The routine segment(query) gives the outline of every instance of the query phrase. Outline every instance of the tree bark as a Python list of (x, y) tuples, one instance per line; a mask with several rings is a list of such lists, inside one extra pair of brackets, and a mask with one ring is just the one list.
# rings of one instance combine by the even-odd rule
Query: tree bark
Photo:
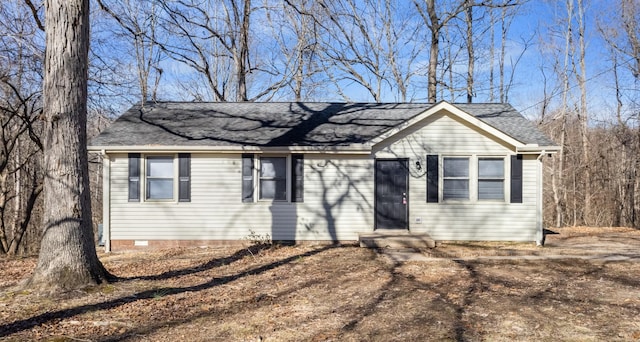
[(585, 37), (585, 8), (582, 0), (577, 0), (577, 20), (579, 39), (579, 74), (577, 74), (577, 79), (580, 90), (580, 104), (579, 117), (582, 148), (582, 164), (584, 165), (583, 180), (584, 189), (582, 223), (589, 225), (593, 223), (591, 219), (592, 212), (591, 205), (591, 185), (592, 179), (591, 172), (590, 149), (588, 137), (588, 115), (587, 100), (586, 77), (586, 60), (585, 56), (586, 52)]
[(97, 257), (91, 223), (91, 216), (86, 141), (88, 49), (89, 45), (89, 0), (46, 0), (45, 17), (46, 49), (43, 92), (44, 96), (44, 170), (45, 174), (43, 195), (44, 205), (43, 234), (38, 262), (33, 274), (24, 285), (30, 288), (50, 292), (73, 289), (103, 282), (111, 278)]
[(474, 50), (473, 22), (473, 7), (470, 1), (466, 0), (466, 5), (465, 18), (467, 33), (466, 39), (468, 64), (467, 67), (467, 92), (466, 97), (467, 103), (472, 103), (474, 94), (474, 65), (475, 61)]

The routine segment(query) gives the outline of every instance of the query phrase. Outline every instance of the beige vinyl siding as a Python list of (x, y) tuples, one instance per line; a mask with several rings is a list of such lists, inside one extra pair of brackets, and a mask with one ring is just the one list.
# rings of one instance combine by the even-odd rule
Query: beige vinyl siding
[(378, 144), (374, 150), (377, 158), (390, 158), (414, 155), (418, 153), (428, 152), (434, 154), (447, 153), (451, 154), (470, 153), (500, 154), (510, 151), (514, 152), (513, 148), (488, 136), (485, 132), (454, 116), (441, 113), (437, 113), (428, 117), (423, 121)]
[[(430, 234), (435, 240), (492, 240), (533, 241), (537, 240), (537, 198), (536, 194), (538, 162), (535, 156), (525, 156), (523, 162), (523, 203), (509, 203), (508, 199), (504, 202), (483, 201), (451, 203), (447, 202), (435, 203), (425, 203), (426, 194), (425, 188), (426, 179), (422, 177), (411, 179), (410, 206), (410, 230), (414, 232), (424, 232)], [(418, 219), (422, 223), (417, 223)]]
[(237, 240), (248, 236), (251, 230), (262, 236), (268, 234), (275, 240), (357, 240), (357, 232), (370, 231), (373, 226), (373, 186), (372, 159), (366, 156), (331, 158), (321, 156), (311, 157), (305, 156), (304, 183), (304, 203), (261, 201), (250, 203), (241, 203), (241, 154), (192, 154), (191, 165), (191, 202), (144, 202), (144, 195), (141, 202), (128, 202), (128, 158), (126, 154), (111, 155), (111, 198), (110, 203), (111, 215), (110, 227), (112, 240), (153, 240), (157, 239), (178, 240)]
[[(539, 162), (534, 155), (523, 156), (523, 203), (509, 203), (509, 193), (510, 155), (515, 154), (512, 148), (455, 118), (447, 115), (437, 114), (428, 118), (424, 124), (410, 132), (381, 143), (376, 148), (376, 158), (409, 158), (410, 177), (409, 186), (409, 231), (427, 233), (436, 240), (492, 240), (533, 241), (537, 239), (538, 225), (537, 209), (538, 167)], [(440, 196), (440, 203), (426, 203), (426, 154), (436, 154), (442, 156), (470, 156), (470, 189), (472, 201), (442, 201)], [(478, 185), (474, 181), (478, 157), (505, 157), (505, 201), (481, 201), (473, 200)], [(416, 166), (416, 160), (421, 162), (421, 171)], [(442, 157), (438, 163), (442, 167)], [(440, 180), (440, 192), (443, 184)], [(442, 178), (442, 168), (439, 173)]]

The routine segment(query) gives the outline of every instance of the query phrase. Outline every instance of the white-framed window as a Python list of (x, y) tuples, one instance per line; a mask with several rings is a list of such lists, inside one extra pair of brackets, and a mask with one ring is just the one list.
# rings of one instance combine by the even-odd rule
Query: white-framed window
[(443, 187), (442, 196), (443, 200), (469, 200), (470, 198), (469, 157), (443, 157)]
[[(191, 155), (188, 153), (180, 153), (176, 155), (142, 155), (139, 153), (129, 153), (129, 175), (128, 196), (129, 202), (134, 202), (147, 201), (151, 202), (158, 201), (170, 201), (191, 202)], [(140, 194), (144, 194), (143, 198)]]
[(478, 155), (474, 154), (464, 155), (426, 155), (426, 203), (453, 202), (499, 202), (522, 203), (522, 158), (515, 155)]
[(259, 199), (263, 200), (287, 201), (287, 157), (260, 157), (259, 182)]
[(505, 201), (505, 163), (504, 158), (486, 157), (478, 157), (478, 191), (477, 195), (478, 200), (496, 200)]
[(300, 154), (284, 155), (266, 155), (242, 154), (242, 202), (249, 203), (257, 201), (294, 202), (303, 202), (304, 198), (304, 155)]
[(146, 170), (145, 174), (146, 184), (146, 200), (170, 200), (174, 199), (174, 180), (175, 176), (174, 165), (174, 156), (146, 156)]

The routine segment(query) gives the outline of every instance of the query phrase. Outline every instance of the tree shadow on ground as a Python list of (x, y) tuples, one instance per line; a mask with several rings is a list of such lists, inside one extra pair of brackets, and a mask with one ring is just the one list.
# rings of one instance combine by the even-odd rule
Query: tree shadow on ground
[(228, 265), (244, 258), (245, 257), (256, 254), (263, 250), (271, 248), (272, 246), (265, 244), (257, 244), (246, 248), (240, 249), (230, 256), (219, 258), (215, 258), (200, 265), (177, 270), (172, 270), (155, 275), (151, 275), (128, 277), (119, 277), (115, 280), (117, 281), (142, 280), (149, 281), (165, 280), (207, 271), (224, 265)]
[[(261, 274), (297, 260), (302, 257), (307, 257), (321, 253), (339, 246), (333, 245), (328, 245), (317, 249), (298, 254), (264, 265), (257, 267), (232, 275), (217, 277), (198, 285), (182, 287), (170, 287), (159, 289), (155, 288), (104, 302), (44, 313), (31, 317), (0, 326), (0, 338), (32, 328), (54, 320), (66, 319), (81, 314), (111, 309), (142, 300), (154, 298), (161, 292), (164, 296), (168, 296), (190, 292), (197, 292), (226, 284), (248, 276)], [(161, 280), (188, 274), (196, 273), (222, 265), (224, 261), (230, 262), (238, 260), (251, 252), (238, 251), (230, 257), (215, 259), (202, 265), (187, 269), (163, 273), (158, 275), (146, 277), (147, 280)], [(143, 277), (135, 277), (127, 279), (146, 279)]]

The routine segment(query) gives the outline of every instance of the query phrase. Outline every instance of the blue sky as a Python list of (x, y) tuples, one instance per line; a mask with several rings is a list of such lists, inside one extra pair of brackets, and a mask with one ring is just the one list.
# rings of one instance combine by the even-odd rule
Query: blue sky
[[(567, 23), (557, 24), (558, 18), (566, 17), (565, 1), (530, 1), (524, 5), (523, 10), (514, 22), (510, 36), (513, 41), (522, 36), (536, 35), (535, 45), (529, 47), (525, 53), (521, 62), (517, 67), (515, 75), (515, 88), (510, 98), (510, 102), (517, 108), (533, 119), (539, 115), (540, 104), (544, 98), (542, 66), (544, 67), (547, 78), (557, 83), (557, 75), (553, 75), (552, 62), (543, 45), (554, 41), (558, 44), (564, 44), (563, 37), (558, 36), (561, 32), (554, 32)], [(585, 35), (588, 105), (593, 122), (607, 118), (615, 103), (614, 84), (610, 61), (611, 57), (606, 45), (599, 32), (597, 26), (598, 21), (606, 24), (606, 15), (601, 14), (610, 11), (611, 4), (607, 1), (585, 1), (586, 5)], [(578, 90), (575, 77), (571, 77), (571, 84), (573, 96), (569, 99), (574, 102), (578, 100)], [(556, 103), (560, 100), (561, 96), (558, 92), (554, 99)]]
[[(560, 83), (558, 74), (553, 70), (554, 56), (561, 56), (564, 40), (563, 34), (566, 30), (566, 16), (565, 1), (541, 0), (531, 0), (519, 7), (510, 27), (506, 49), (506, 73), (507, 79), (513, 71), (513, 81), (509, 94), (508, 101), (530, 118), (535, 119), (540, 115), (540, 103), (544, 100), (545, 78), (548, 94)], [(612, 5), (608, 0), (582, 0), (587, 3), (586, 20), (586, 53), (588, 101), (591, 117), (596, 121), (610, 117), (614, 102), (610, 56), (595, 24), (598, 20), (605, 24)], [(161, 99), (174, 100), (190, 100), (180, 82), (193, 86), (206, 88), (203, 83), (194, 82), (191, 77), (195, 73), (188, 67), (166, 58), (161, 65), (165, 72), (161, 84)], [(476, 102), (487, 102), (489, 98), (487, 92), (487, 76), (489, 68), (487, 57), (487, 45), (477, 47), (476, 78), (478, 82)], [(426, 71), (422, 70), (420, 74), (412, 78), (412, 88), (409, 94), (409, 100), (417, 102), (426, 102)], [(343, 83), (345, 91), (351, 100), (365, 102), (374, 100), (363, 87), (358, 85)], [(327, 85), (313, 100), (326, 101), (345, 101)], [(580, 100), (575, 78), (573, 75), (570, 79), (572, 89), (569, 100), (571, 104)], [(388, 88), (382, 99), (383, 103), (399, 101), (394, 91)], [(428, 52), (425, 48), (423, 55), (417, 59), (417, 67), (428, 64)], [(454, 67), (461, 75), (466, 72), (466, 62), (462, 61)], [(556, 94), (553, 98), (551, 109), (556, 109), (561, 98), (556, 88)], [(407, 1), (407, 7), (403, 7), (402, 11), (412, 11), (414, 5)], [(465, 101), (464, 93), (460, 91), (455, 101)], [(276, 96), (272, 100), (292, 100), (285, 95), (281, 97)], [(519, 59), (516, 68), (512, 71), (510, 62)], [(631, 83), (630, 92), (638, 91), (638, 85)], [(257, 18), (253, 25), (259, 28), (262, 18)], [(274, 33), (259, 32), (266, 37)], [(441, 50), (446, 48), (446, 42), (440, 45)], [(552, 47), (557, 48), (553, 53)], [(267, 51), (273, 53), (278, 51)]]

